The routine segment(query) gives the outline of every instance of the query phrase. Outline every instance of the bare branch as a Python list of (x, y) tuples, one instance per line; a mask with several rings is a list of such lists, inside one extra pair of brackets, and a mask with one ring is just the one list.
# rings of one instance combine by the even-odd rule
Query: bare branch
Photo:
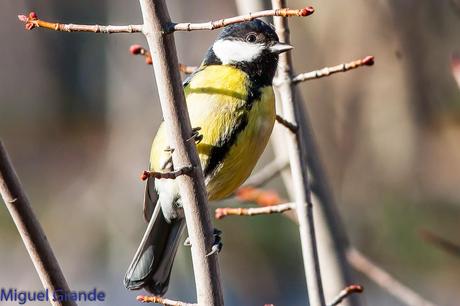
[(341, 64), (331, 67), (326, 67), (319, 70), (309, 72), (300, 74), (292, 78), (292, 82), (295, 84), (306, 81), (326, 77), (336, 73), (349, 71), (361, 67), (366, 66), (370, 66), (374, 65), (375, 61), (373, 56), (367, 56), (365, 58), (346, 63)]
[(454, 243), (426, 229), (422, 229), (421, 231), (420, 229), (420, 234), (424, 240), (444, 251), (450, 254), (455, 256), (460, 257), (460, 245)]
[(207, 194), (204, 183), (204, 178), (194, 142), (188, 140), (193, 133), (188, 113), (178, 65), (177, 54), (173, 35), (166, 35), (166, 26), (171, 23), (165, 0), (139, 0), (144, 23), (143, 31), (146, 36), (150, 50), (155, 50), (155, 56), (152, 58), (155, 78), (157, 86), (169, 144), (174, 149), (172, 156), (174, 167), (178, 169), (191, 165), (194, 170), (188, 175), (182, 175), (176, 178), (181, 187), (179, 190), (182, 201), (189, 237), (193, 247), (191, 248), (198, 305), (219, 306), (223, 305), (223, 298), (218, 261), (218, 256), (205, 256), (211, 252), (214, 242), (213, 229), (207, 205)]
[[(271, 16), (291, 17), (292, 16), (310, 16), (315, 10), (311, 7), (307, 7), (300, 9), (295, 9), (283, 8), (275, 10), (267, 10), (234, 17), (227, 18), (219, 20), (202, 23), (176, 23), (168, 22), (163, 30), (165, 32), (203, 30), (212, 30), (224, 27), (233, 24), (252, 20), (256, 18)], [(127, 25), (119, 26), (105, 25), (107, 26), (97, 25), (69, 24), (63, 24), (54, 22), (50, 22), (39, 19), (35, 12), (31, 12), (27, 15), (18, 15), (19, 20), (25, 23), (25, 28), (28, 30), (39, 27), (45, 28), (50, 30), (66, 32), (82, 32), (105, 33), (136, 33), (143, 32), (143, 25)]]
[(157, 296), (148, 296), (140, 295), (136, 297), (137, 301), (144, 303), (152, 303), (161, 304), (167, 306), (196, 306), (199, 304), (193, 304), (167, 299)]
[[(11, 162), (2, 142), (0, 140), (0, 192), (5, 203), (20, 234), (26, 248), (44, 287), (46, 289), (53, 293), (59, 294), (70, 290), (47, 238), (43, 230), (32, 209)], [(62, 301), (50, 299), (51, 304), (55, 305), (72, 306), (77, 304), (73, 301)]]
[(347, 252), (347, 259), (354, 268), (356, 270), (364, 274), (392, 295), (405, 304), (412, 306), (434, 306), (437, 305), (425, 299), (411, 289), (407, 287), (374, 263), (359, 251), (355, 248), (350, 248)]
[(288, 129), (293, 133), (297, 133), (298, 129), (298, 126), (290, 122), (279, 115), (276, 115), (276, 121)]
[(289, 166), (289, 161), (283, 158), (276, 158), (260, 170), (248, 178), (244, 185), (246, 186), (259, 187), (265, 185), (269, 181), (279, 174), (281, 171)]
[(282, 213), (291, 210), (295, 209), (295, 203), (286, 203), (282, 204), (275, 205), (262, 207), (248, 208), (217, 208), (215, 211), (215, 219), (221, 219), (227, 216), (251, 216), (264, 215), (278, 213)]
[(30, 30), (40, 27), (43, 28), (56, 31), (69, 32), (81, 32), (104, 33), (138, 33), (143, 31), (143, 25), (128, 25), (118, 26), (108, 25), (104, 26), (100, 25), (67, 24), (65, 24), (50, 22), (39, 19), (35, 12), (31, 12), (27, 15), (18, 15), (19, 20), (25, 23), (25, 29)]
[(141, 180), (144, 181), (148, 179), (149, 177), (153, 177), (159, 179), (175, 179), (180, 176), (182, 175), (191, 174), (193, 170), (193, 166), (185, 166), (177, 170), (169, 172), (160, 172), (150, 171), (144, 170), (141, 176)]
[[(140, 45), (136, 44), (130, 47), (130, 53), (134, 55), (142, 55), (145, 59), (146, 64), (151, 65), (152, 65), (152, 57), (150, 52)], [(179, 63), (179, 71), (184, 73), (186, 74), (190, 74), (194, 72), (198, 67), (196, 66), (190, 66), (183, 64)]]
[(340, 304), (349, 296), (355, 293), (362, 293), (364, 289), (363, 288), (362, 286), (358, 285), (350, 285), (341, 291), (338, 295), (328, 306), (335, 306)]
[(314, 11), (314, 7), (306, 7), (301, 9), (278, 8), (280, 9), (267, 10), (251, 13), (244, 15), (222, 19), (221, 20), (211, 21), (203, 23), (176, 23), (171, 25), (171, 31), (182, 31), (205, 30), (212, 30), (224, 27), (229, 25), (253, 20), (254, 19), (262, 17), (275, 16), (285, 17), (300, 16), (302, 17), (311, 15)]
[[(299, 229), (305, 273), (308, 290), (309, 306), (324, 306), (325, 302), (321, 277), (313, 215), (313, 207), (308, 177), (306, 161), (303, 159), (306, 154), (305, 149), (302, 143), (300, 133), (290, 133), (286, 136), (288, 144), (288, 150), (295, 193), (296, 210), (299, 223)], [(296, 110), (296, 104), (294, 101), (294, 85), (290, 82), (283, 82), (276, 90), (277, 97), (281, 98), (283, 114), (286, 120), (297, 126), (300, 119), (300, 114)], [(278, 67), (278, 77), (282, 80), (292, 80), (292, 60), (290, 51), (280, 55)], [(288, 43), (290, 42), (288, 22), (286, 18), (275, 17), (274, 20), (276, 30), (281, 42)], [(278, 9), (286, 6), (286, 0), (272, 0), (273, 8)]]

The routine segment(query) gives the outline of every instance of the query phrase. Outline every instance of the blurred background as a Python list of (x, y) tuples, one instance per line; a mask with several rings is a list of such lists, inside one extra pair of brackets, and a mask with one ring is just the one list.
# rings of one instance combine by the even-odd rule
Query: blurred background
[[(288, 2), (293, 9), (313, 5), (317, 12), (309, 18), (290, 18), (295, 67), (299, 73), (371, 55), (377, 57), (375, 66), (300, 85), (316, 134), (323, 162), (350, 239), (357, 248), (410, 287), (440, 305), (458, 305), (458, 286), (460, 282), (460, 259), (424, 242), (419, 233), (421, 229), (427, 229), (460, 244), (460, 90), (451, 72), (451, 56), (460, 46), (460, 0), (289, 1)], [(140, 292), (128, 292), (121, 282), (145, 228), (142, 216), (143, 185), (138, 176), (146, 167), (152, 138), (162, 119), (151, 68), (140, 58), (130, 56), (128, 49), (134, 43), (146, 44), (142, 35), (61, 33), (43, 30), (25, 31), (16, 16), (34, 10), (42, 19), (70, 23), (141, 24), (141, 13), (137, 3), (123, 0), (39, 1), (6, 0), (1, 3), (0, 52), (0, 133), (37, 214), (54, 249), (72, 289), (89, 290), (95, 287), (107, 293), (106, 305), (138, 305), (134, 298)], [(297, 227), (281, 215), (253, 218), (227, 218), (214, 224), (223, 231), (224, 247), (220, 259), (227, 305), (305, 305), (305, 288)], [(7, 210), (3, 206), (0, 210), (0, 287), (39, 290), (41, 285)], [(236, 6), (233, 1), (192, 0), (188, 1), (172, 0), (167, 2), (174, 21), (204, 21), (236, 15)], [(188, 301), (195, 301), (190, 249), (180, 247), (167, 297)], [(208, 31), (175, 34), (180, 62), (197, 65), (218, 33)], [(367, 289), (361, 298), (365, 306), (402, 305), (358, 272), (354, 278)], [(286, 196), (280, 179), (275, 179), (268, 186)], [(269, 147), (258, 167), (274, 158)], [(234, 199), (216, 205), (240, 205)]]

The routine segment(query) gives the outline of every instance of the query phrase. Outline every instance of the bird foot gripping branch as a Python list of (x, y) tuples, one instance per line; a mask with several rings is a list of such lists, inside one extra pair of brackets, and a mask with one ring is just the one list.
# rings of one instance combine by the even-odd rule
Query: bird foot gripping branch
[[(222, 239), (221, 234), (222, 236), (222, 231), (216, 228), (214, 228), (213, 232), (214, 242), (212, 246), (211, 250), (206, 256), (206, 257), (211, 256), (211, 255), (220, 253), (223, 247)], [(193, 246), (192, 245), (192, 244), (189, 237), (187, 237), (184, 242), (184, 246), (189, 247)]]

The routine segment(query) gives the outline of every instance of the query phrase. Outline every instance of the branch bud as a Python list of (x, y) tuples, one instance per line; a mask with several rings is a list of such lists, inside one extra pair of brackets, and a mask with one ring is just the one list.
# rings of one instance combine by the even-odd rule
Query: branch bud
[(374, 57), (375, 56), (368, 56), (364, 58), (362, 62), (363, 62), (363, 65), (371, 66), (374, 65), (375, 62)]

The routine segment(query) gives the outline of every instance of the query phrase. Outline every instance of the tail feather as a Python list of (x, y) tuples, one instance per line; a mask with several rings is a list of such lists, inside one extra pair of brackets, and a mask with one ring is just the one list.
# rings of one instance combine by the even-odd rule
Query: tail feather
[(161, 210), (161, 205), (157, 204), (154, 211), (140, 245), (133, 260), (130, 265), (124, 279), (124, 284), (127, 289), (136, 290), (144, 288), (153, 294), (161, 296), (166, 292), (168, 286), (173, 263), (180, 240), (181, 234), (185, 226), (184, 218), (168, 221), (166, 220)]

